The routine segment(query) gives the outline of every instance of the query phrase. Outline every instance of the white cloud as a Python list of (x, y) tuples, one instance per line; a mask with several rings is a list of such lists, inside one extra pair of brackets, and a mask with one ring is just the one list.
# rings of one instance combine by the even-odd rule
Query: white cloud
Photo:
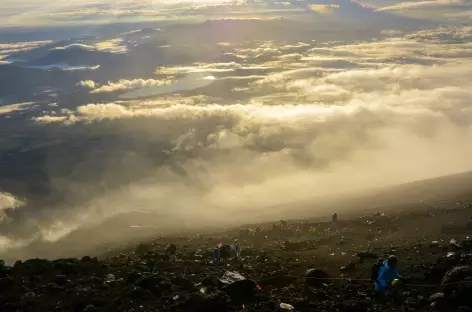
[(100, 68), (100, 65), (91, 66), (87, 66), (83, 65), (72, 66), (66, 63), (57, 63), (55, 64), (42, 65), (30, 66), (27, 67), (31, 68), (41, 69), (43, 70), (58, 69), (66, 71), (94, 71)]
[(33, 117), (33, 118), (36, 122), (44, 124), (58, 122), (66, 122), (69, 120), (74, 120), (74, 118), (69, 118), (66, 116), (59, 116), (43, 115), (45, 116)]
[(24, 202), (15, 197), (11, 194), (7, 193), (1, 193), (0, 191), (0, 211), (2, 211), (9, 208), (14, 209), (18, 208), (24, 205)]
[(123, 43), (123, 39), (119, 38), (114, 38), (116, 39), (111, 39), (91, 44), (75, 43), (60, 47), (53, 48), (56, 50), (73, 50), (94, 51), (100, 51), (114, 53), (127, 53), (127, 46)]
[(204, 74), (206, 71), (190, 71), (187, 75), (179, 79), (172, 80), (170, 79), (165, 80), (147, 79), (134, 79), (132, 80), (124, 79), (114, 82), (111, 81), (104, 85), (99, 86), (99, 85), (92, 81), (83, 81), (79, 82), (80, 86), (91, 89), (90, 93), (95, 94), (117, 92), (122, 92), (119, 98), (126, 99), (130, 99), (175, 92), (180, 91), (191, 90), (204, 87), (212, 83), (216, 78), (213, 76)]
[(393, 36), (391, 37), (401, 36), (403, 33), (404, 32), (400, 30), (390, 29), (384, 29), (380, 31), (380, 34), (386, 36)]
[(115, 38), (115, 39), (106, 40), (106, 41), (99, 42), (94, 45), (97, 50), (106, 52), (115, 53), (126, 53), (128, 50), (125, 44), (124, 43), (123, 39), (119, 38)]
[(23, 103), (19, 103), (6, 105), (0, 106), (0, 116), (2, 115), (6, 115), (13, 112), (17, 111), (21, 111), (27, 109), (29, 105), (30, 106), (36, 103), (32, 102), (25, 102)]
[[(408, 39), (434, 41), (440, 43), (442, 42), (447, 43), (458, 43), (462, 44), (466, 41), (472, 41), (472, 26), (466, 26), (464, 27), (441, 27), (434, 29), (427, 29), (416, 32), (412, 34), (405, 36)], [(448, 46), (440, 45), (442, 46), (435, 46), (443, 49)]]
[[(160, 87), (165, 85), (169, 85), (172, 81), (167, 81), (151, 79), (139, 79), (129, 80), (123, 79), (116, 82), (108, 82), (108, 84), (97, 87), (94, 83), (95, 88), (91, 92), (92, 94), (105, 93), (130, 90), (135, 89), (150, 87)], [(91, 85), (91, 82), (83, 82), (87, 85)]]
[(193, 72), (180, 79), (172, 81), (168, 80), (160, 84), (146, 84), (138, 88), (134, 88), (128, 92), (121, 95), (120, 98), (125, 99), (130, 99), (142, 97), (156, 96), (157, 95), (181, 91), (192, 90), (205, 87), (211, 84), (215, 81), (215, 77), (210, 75), (206, 75), (199, 72)]
[(308, 6), (310, 9), (318, 13), (327, 14), (331, 14), (336, 10), (340, 8), (340, 5), (336, 4), (313, 4)]
[(54, 50), (79, 50), (92, 51), (96, 50), (94, 46), (83, 44), (78, 43), (75, 43), (60, 47), (55, 47)]
[(92, 90), (96, 88), (96, 83), (94, 81), (90, 80), (86, 80), (84, 81), (79, 81), (81, 82), (77, 83), (77, 86), (84, 87), (82, 88), (92, 89)]
[[(162, 140), (173, 140), (174, 151), (204, 153), (208, 162), (201, 160), (215, 174), (227, 174), (214, 177), (239, 196), (243, 196), (236, 185), (228, 185), (225, 177), (233, 172), (225, 165), (231, 154), (237, 157), (238, 176), (243, 181), (252, 175), (264, 180), (261, 187), (268, 189), (288, 187), (283, 181), (295, 182), (300, 187), (298, 195), (303, 197), (303, 190), (310, 176), (325, 175), (327, 180), (336, 181), (335, 175), (352, 172), (365, 177), (364, 186), (379, 184), (382, 177), (391, 182), (468, 169), (472, 149), (465, 142), (472, 137), (471, 127), (472, 112), (467, 105), (472, 99), (472, 94), (457, 87), (443, 87), (435, 88), (433, 83), (432, 89), (424, 90), (411, 89), (399, 92), (394, 90), (371, 91), (343, 98), (342, 87), (298, 87), (298, 102), (310, 94), (319, 98), (320, 104), (284, 104), (262, 105), (258, 103), (225, 105), (212, 104), (163, 106), (160, 102), (147, 102), (147, 107), (112, 103), (83, 105), (66, 116), (68, 123), (81, 122), (97, 122), (101, 120), (127, 120), (132, 124), (134, 119), (138, 124), (140, 119), (152, 118), (156, 125), (163, 124), (162, 128), (154, 128)], [(262, 189), (256, 188), (251, 191), (249, 185), (245, 192), (254, 196), (255, 203), (267, 196)], [(371, 175), (367, 175), (368, 159), (378, 164)], [(420, 159), (432, 154), (437, 155), (418, 168)], [(296, 168), (305, 163), (316, 167), (303, 172)], [(354, 181), (352, 176), (336, 189), (347, 188)], [(328, 102), (344, 100), (343, 106), (326, 105)], [(271, 173), (272, 181), (263, 179), (275, 167), (278, 171)], [(321, 194), (329, 191), (318, 185), (313, 181)], [(408, 158), (399, 156), (402, 150), (408, 151)], [(372, 82), (369, 73), (365, 73), (366, 83)], [(172, 122), (173, 128), (165, 128), (167, 122)], [(190, 160), (185, 166), (190, 168), (194, 165)], [(431, 164), (438, 166), (432, 171)], [(261, 158), (250, 160), (255, 155)], [(363, 79), (362, 75), (357, 75), (357, 79)], [(281, 201), (294, 198), (289, 196)], [(323, 164), (329, 166), (323, 170)], [(390, 166), (397, 170), (389, 170)], [(388, 162), (389, 166), (382, 168)], [(402, 140), (395, 139), (401, 136)]]
[[(8, 223), (12, 220), (11, 219), (6, 212), (7, 210), (12, 209), (17, 209), (22, 207), (25, 203), (19, 199), (13, 196), (12, 194), (0, 192), (0, 226), (3, 224)], [(8, 245), (12, 242), (6, 238), (0, 235), (0, 251), (4, 245)]]
[(157, 74), (175, 75), (180, 74), (208, 73), (229, 73), (233, 72), (237, 70), (264, 70), (269, 69), (269, 67), (252, 64), (242, 64), (235, 62), (229, 62), (225, 63), (195, 63), (190, 66), (159, 67), (156, 71)]
[(438, 9), (451, 8), (467, 7), (471, 7), (472, 3), (468, 0), (430, 0), (426, 1), (403, 2), (390, 6), (382, 7), (376, 11), (394, 11), (409, 10)]
[(27, 42), (5, 43), (0, 43), (0, 56), (4, 55), (13, 54), (11, 53), (21, 52), (33, 49), (47, 44), (52, 43), (52, 41), (46, 40), (42, 41), (31, 41)]

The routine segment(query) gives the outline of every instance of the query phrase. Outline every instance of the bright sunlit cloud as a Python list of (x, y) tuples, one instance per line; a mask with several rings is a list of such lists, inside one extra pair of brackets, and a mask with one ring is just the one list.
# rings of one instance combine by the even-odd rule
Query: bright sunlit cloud
[(4, 26), (11, 26), (39, 24), (46, 24), (54, 22), (58, 24), (71, 23), (84, 23), (111, 22), (116, 19), (139, 20), (163, 20), (172, 18), (184, 11), (186, 15), (192, 11), (196, 11), (220, 7), (230, 7), (244, 4), (246, 0), (126, 0), (118, 2), (110, 0), (89, 0), (79, 1), (75, 0), (71, 1), (59, 0), (52, 1), (40, 0), (25, 0), (15, 1), (7, 0), (0, 3), (0, 14), (3, 18), (2, 22)]
[(324, 14), (329, 14), (333, 13), (333, 11), (340, 8), (340, 5), (334, 4), (311, 4), (313, 5), (309, 5), (310, 9), (316, 12)]

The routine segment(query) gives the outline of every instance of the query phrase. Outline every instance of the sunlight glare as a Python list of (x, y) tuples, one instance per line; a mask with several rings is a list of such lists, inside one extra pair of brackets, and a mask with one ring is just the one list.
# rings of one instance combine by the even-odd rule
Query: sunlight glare
[(162, 4), (208, 4), (222, 4), (227, 3), (234, 2), (234, 0), (160, 0), (162, 1), (158, 1)]

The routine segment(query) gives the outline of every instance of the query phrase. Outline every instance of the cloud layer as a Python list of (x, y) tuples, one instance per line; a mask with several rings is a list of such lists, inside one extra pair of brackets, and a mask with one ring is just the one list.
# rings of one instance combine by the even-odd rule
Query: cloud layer
[[(445, 28), (419, 32), (381, 41), (311, 48), (305, 44), (297, 56), (284, 55), (283, 59), (274, 54), (279, 61), (262, 63), (267, 67), (272, 67), (272, 73), (249, 82), (248, 87), (241, 90), (248, 98), (247, 103), (230, 103), (220, 104), (216, 101), (178, 104), (168, 100), (130, 101), (88, 104), (62, 115), (37, 117), (38, 122), (94, 123), (100, 120), (110, 120), (134, 124), (134, 120), (156, 120), (157, 124), (174, 123), (172, 130), (155, 128), (162, 140), (170, 142), (173, 152), (195, 153), (209, 157), (205, 165), (214, 168), (219, 163), (229, 171), (227, 164), (233, 155), (239, 155), (241, 163), (238, 168), (240, 175), (248, 167), (248, 174), (243, 181), (253, 175), (263, 180), (266, 175), (273, 182), (276, 176), (299, 172), (293, 168), (303, 168), (303, 175), (317, 175), (318, 170), (336, 175), (339, 170), (354, 170), (365, 176), (365, 186), (378, 184), (380, 178), (390, 183), (469, 169), (468, 158), (471, 152), (464, 140), (470, 138), (472, 112), (469, 104), (472, 99), (470, 47), (468, 42), (456, 43), (453, 39), (467, 36), (468, 28)], [(364, 161), (378, 164), (377, 173), (364, 172), (357, 166)], [(257, 56), (261, 48), (237, 48), (237, 53), (250, 57)], [(222, 68), (238, 68), (242, 66), (234, 63), (230, 66), (201, 66), (215, 72)], [(261, 49), (283, 51), (287, 48), (267, 45)], [(254, 153), (263, 155), (264, 163), (253, 160)], [(433, 154), (439, 155), (428, 163), (421, 159)], [(349, 186), (352, 181), (340, 171), (340, 174)], [(129, 80), (116, 85), (128, 87)], [(192, 166), (194, 161), (190, 161), (183, 166)], [(426, 166), (419, 170), (420, 163)], [(258, 168), (256, 175), (252, 168)], [(433, 162), (435, 170), (430, 169)], [(276, 167), (279, 172), (271, 171)]]

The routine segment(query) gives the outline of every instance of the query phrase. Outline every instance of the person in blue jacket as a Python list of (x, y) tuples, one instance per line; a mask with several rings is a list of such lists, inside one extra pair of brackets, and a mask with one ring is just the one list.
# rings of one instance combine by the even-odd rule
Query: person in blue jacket
[(396, 284), (401, 277), (396, 268), (398, 261), (397, 257), (391, 254), (388, 259), (383, 262), (379, 269), (377, 274), (377, 278), (375, 281), (375, 291), (380, 293), (391, 294), (393, 291)]

